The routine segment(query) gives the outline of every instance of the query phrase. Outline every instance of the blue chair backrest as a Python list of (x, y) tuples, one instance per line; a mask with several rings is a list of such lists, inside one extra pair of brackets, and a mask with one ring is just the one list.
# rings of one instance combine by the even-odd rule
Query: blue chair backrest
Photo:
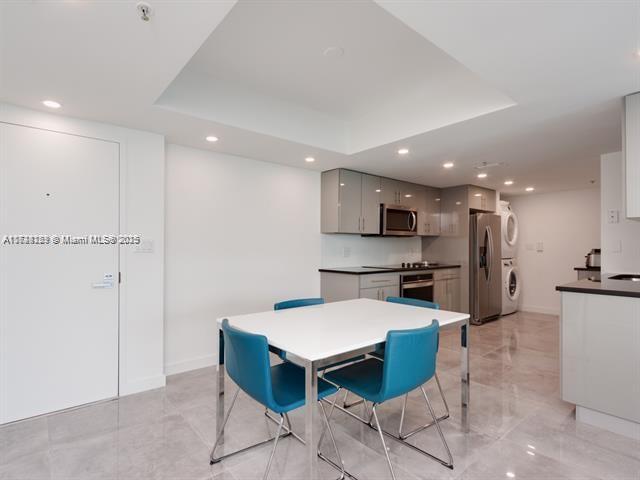
[(389, 302), (403, 304), (420, 307), (427, 308), (436, 309), (440, 310), (440, 304), (428, 301), (404, 297), (387, 297), (386, 301)]
[(224, 319), (222, 324), (225, 346), (225, 366), (230, 378), (246, 393), (260, 403), (271, 408), (276, 404), (273, 395), (267, 337), (262, 335), (247, 333), (230, 326), (228, 320)]
[(279, 302), (274, 305), (274, 310), (280, 310), (300, 307), (314, 305), (324, 304), (325, 302), (323, 298), (304, 298), (302, 299), (296, 299)]
[[(408, 305), (412, 306), (435, 309), (440, 310), (440, 304), (424, 300), (410, 298), (404, 297), (387, 297), (386, 301), (389, 302)], [(437, 352), (439, 349), (439, 334), (436, 348)]]
[(439, 327), (437, 320), (433, 320), (430, 326), (415, 329), (388, 331), (386, 338), (385, 354), (383, 365), (383, 375), (381, 389), (379, 393), (384, 400), (394, 398), (413, 390), (427, 382), (435, 374), (436, 366), (436, 357)]

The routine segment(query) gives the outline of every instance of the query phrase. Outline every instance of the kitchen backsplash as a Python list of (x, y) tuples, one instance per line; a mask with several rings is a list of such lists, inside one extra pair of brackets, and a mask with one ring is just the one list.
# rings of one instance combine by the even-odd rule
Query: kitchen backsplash
[(321, 259), (322, 267), (337, 267), (393, 264), (408, 261), (420, 261), (422, 256), (421, 251), (421, 237), (404, 238), (362, 237), (358, 235), (323, 234), (321, 240)]

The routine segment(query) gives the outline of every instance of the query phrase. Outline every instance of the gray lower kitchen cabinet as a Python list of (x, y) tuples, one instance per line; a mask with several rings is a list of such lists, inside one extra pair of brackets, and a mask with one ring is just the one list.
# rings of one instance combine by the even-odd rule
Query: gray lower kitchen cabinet
[(460, 280), (459, 269), (447, 269), (445, 270), (436, 270), (434, 273), (434, 301), (439, 304), (441, 309), (452, 311), (459, 311), (460, 301)]
[(375, 288), (368, 288), (360, 289), (359, 298), (366, 298), (384, 301), (389, 297), (394, 296), (396, 297), (399, 296), (399, 286), (390, 286)]
[(345, 169), (336, 169), (322, 173), (321, 192), (321, 233), (336, 233), (375, 234), (379, 233), (380, 183), (380, 177)]
[(368, 298), (378, 300), (384, 300), (390, 296), (399, 296), (399, 287), (400, 273), (384, 273), (378, 274), (356, 275), (326, 272), (321, 272), (321, 295), (327, 302), (331, 302), (361, 298)]

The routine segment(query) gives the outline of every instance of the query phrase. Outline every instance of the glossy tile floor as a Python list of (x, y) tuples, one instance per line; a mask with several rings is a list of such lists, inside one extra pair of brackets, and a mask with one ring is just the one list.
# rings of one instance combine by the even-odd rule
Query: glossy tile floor
[[(559, 342), (557, 317), (521, 312), (480, 327), (471, 327), (471, 433), (463, 434), (459, 421), (459, 332), (443, 330), (439, 358), (439, 373), (453, 416), (442, 425), (454, 457), (455, 469), (451, 471), (392, 442), (388, 444), (398, 479), (474, 479), (481, 480), (512, 479), (640, 479), (640, 443), (596, 428), (575, 423), (573, 407), (559, 399)], [(0, 428), (0, 479), (193, 479), (240, 480), (261, 478), (270, 450), (265, 446), (209, 467), (208, 456), (216, 429), (216, 396), (215, 369), (209, 368), (170, 377), (165, 388)], [(348, 469), (360, 479), (390, 479), (377, 434), (338, 412), (334, 414), (335, 435)], [(229, 423), (226, 444), (231, 449), (265, 438), (276, 430), (253, 401), (241, 395)], [(291, 438), (281, 440), (271, 472), (270, 479), (304, 479), (301, 445)], [(415, 436), (411, 441), (439, 455), (444, 454), (435, 430), (430, 429)], [(396, 401), (381, 406), (381, 420), (388, 430), (398, 426), (401, 402)], [(425, 407), (416, 394), (410, 399), (406, 426), (417, 425), (425, 420)], [(321, 462), (321, 478), (336, 478), (335, 472)], [(303, 428), (301, 411), (291, 416), (295, 428)], [(442, 410), (434, 385), (429, 385), (432, 401)], [(328, 443), (322, 449), (331, 455)], [(233, 391), (229, 382), (227, 392)]]

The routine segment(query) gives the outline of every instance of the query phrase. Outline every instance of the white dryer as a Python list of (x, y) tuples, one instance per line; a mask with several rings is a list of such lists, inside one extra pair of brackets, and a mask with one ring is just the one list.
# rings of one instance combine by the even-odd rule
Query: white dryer
[(516, 255), (516, 246), (518, 238), (518, 220), (516, 215), (511, 208), (508, 201), (500, 201), (500, 212), (502, 219), (501, 226), (502, 236), (502, 258), (514, 258)]
[(502, 259), (502, 281), (503, 285), (502, 292), (502, 316), (516, 312), (518, 309), (518, 305), (521, 288), (521, 282), (520, 277), (515, 259)]

